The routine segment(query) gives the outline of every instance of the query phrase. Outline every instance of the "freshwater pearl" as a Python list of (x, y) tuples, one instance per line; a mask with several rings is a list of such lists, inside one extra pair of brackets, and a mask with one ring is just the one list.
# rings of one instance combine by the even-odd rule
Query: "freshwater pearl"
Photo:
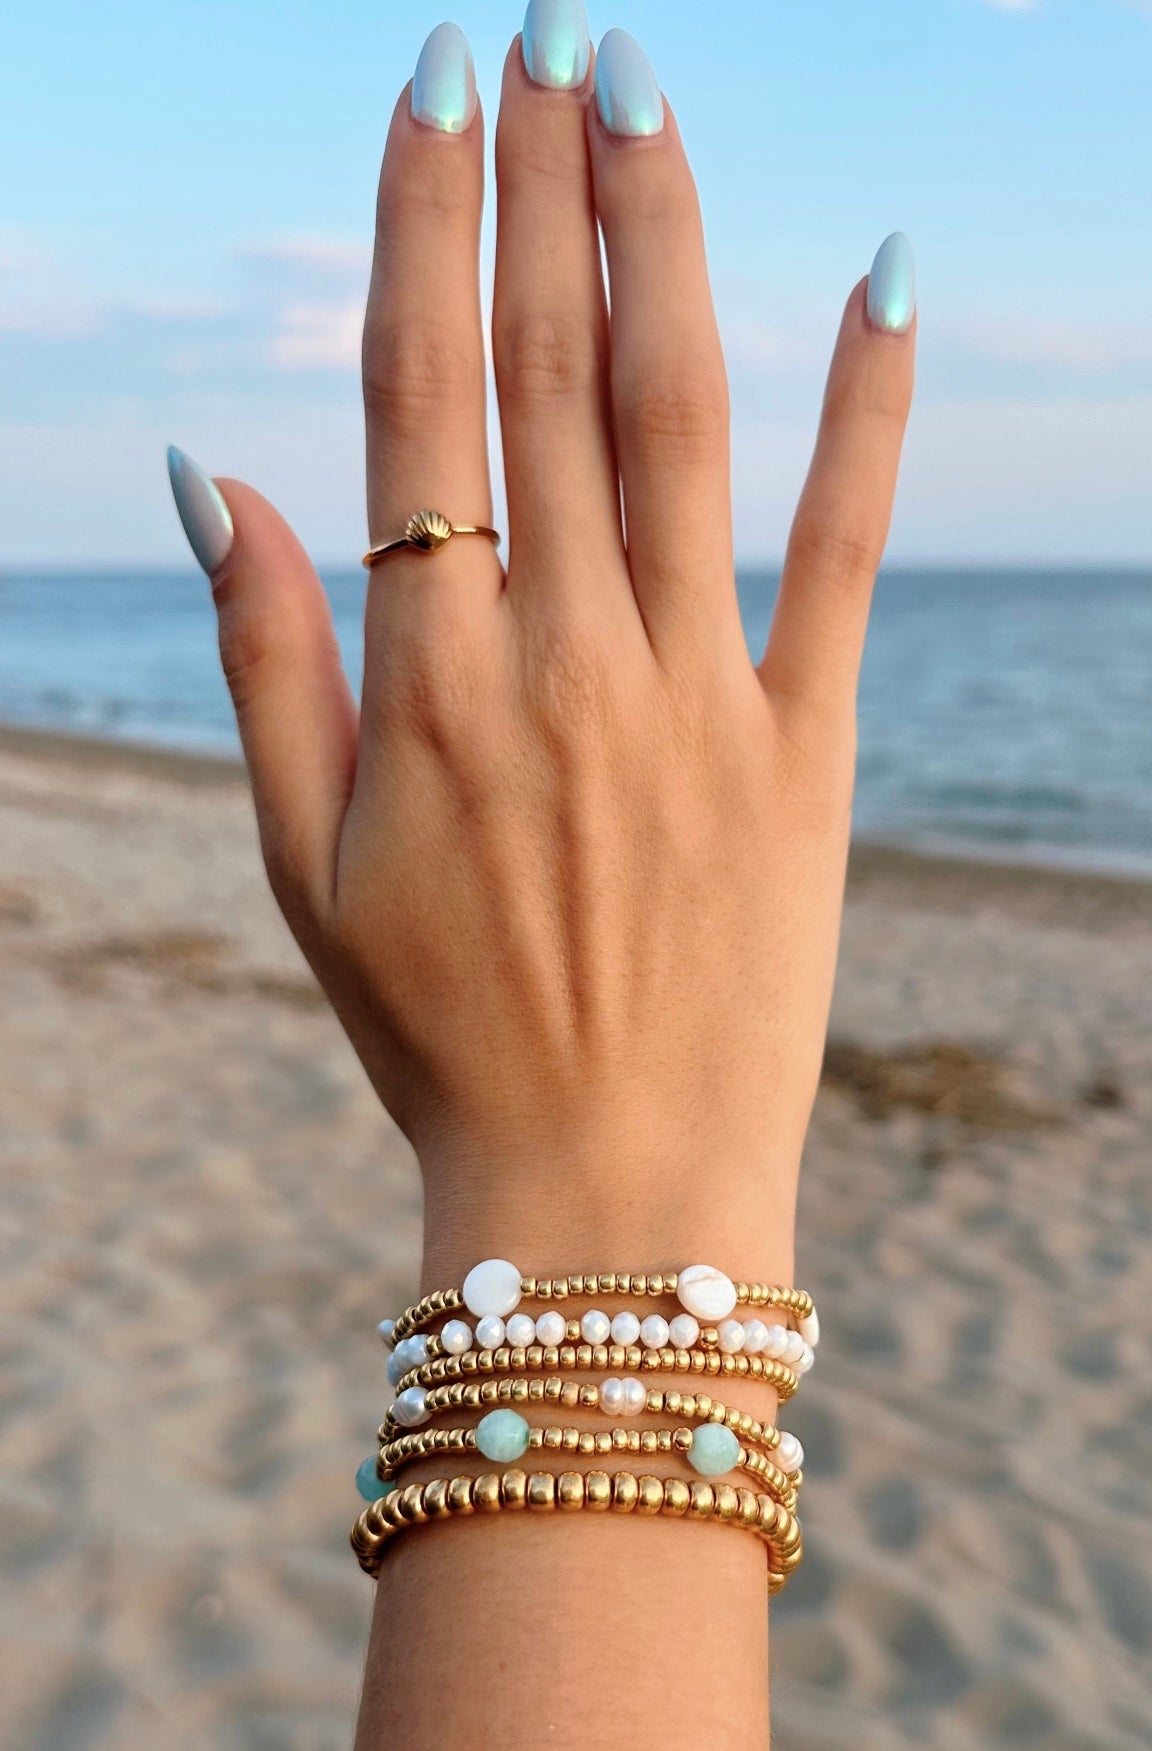
[(391, 1342), (396, 1323), (395, 1319), (387, 1318), (380, 1321), (377, 1327), (378, 1334), (385, 1343)]
[(804, 1450), (798, 1438), (789, 1432), (783, 1432), (774, 1455), (774, 1461), (778, 1467), (788, 1475), (792, 1475), (802, 1467), (804, 1458)]
[(706, 1423), (696, 1428), (692, 1435), (692, 1442), (687, 1455), (689, 1462), (696, 1471), (706, 1477), (721, 1476), (733, 1470), (738, 1463), (740, 1452), (740, 1443), (735, 1433), (724, 1424)]
[(600, 1408), (606, 1414), (612, 1416), (624, 1415), (625, 1408), (625, 1399), (624, 1382), (616, 1377), (608, 1377), (601, 1383), (599, 1395)]
[(710, 1324), (729, 1316), (737, 1304), (734, 1283), (723, 1273), (710, 1265), (692, 1265), (679, 1272), (677, 1282), (677, 1297), (687, 1311)]
[(728, 1319), (721, 1322), (718, 1328), (718, 1346), (721, 1352), (732, 1354), (740, 1352), (745, 1346), (745, 1328), (742, 1321), (735, 1319)]
[(634, 1345), (638, 1340), (642, 1324), (634, 1312), (624, 1311), (617, 1314), (611, 1322), (611, 1336), (614, 1343), (626, 1346)]
[(362, 1498), (369, 1502), (375, 1502), (396, 1488), (395, 1481), (381, 1481), (377, 1474), (377, 1455), (374, 1453), (363, 1461), (356, 1472), (356, 1487)]
[(393, 1418), (398, 1425), (407, 1428), (416, 1427), (430, 1420), (430, 1413), (427, 1407), (427, 1394), (423, 1387), (409, 1387), (399, 1394), (392, 1407)]
[(471, 1326), (463, 1320), (453, 1319), (447, 1322), (440, 1332), (440, 1340), (442, 1347), (448, 1354), (457, 1355), (465, 1353), (471, 1349), (473, 1340), (473, 1332)]
[(805, 1342), (803, 1352), (796, 1364), (796, 1370), (801, 1376), (809, 1373), (814, 1365), (815, 1357), (815, 1352), (810, 1344)]
[(774, 1360), (781, 1361), (787, 1345), (788, 1332), (786, 1328), (778, 1324), (774, 1324), (767, 1328), (765, 1340), (762, 1353)]
[(669, 1325), (669, 1336), (671, 1344), (677, 1348), (692, 1348), (696, 1343), (700, 1334), (700, 1323), (694, 1316), (688, 1313), (681, 1313), (673, 1318)]
[(464, 1301), (470, 1311), (479, 1316), (486, 1315), (506, 1316), (515, 1310), (521, 1299), (521, 1274), (518, 1268), (507, 1260), (489, 1259), (473, 1267), (466, 1276), (463, 1286)]
[(786, 1330), (781, 1360), (790, 1366), (796, 1365), (800, 1360), (803, 1354), (805, 1346), (803, 1339), (797, 1331), (791, 1330)]
[(515, 1411), (508, 1409), (499, 1409), (491, 1412), (481, 1419), (476, 1428), (477, 1449), (486, 1457), (494, 1461), (509, 1462), (520, 1458), (529, 1446), (529, 1426), (526, 1420)]
[(641, 1343), (649, 1349), (661, 1349), (668, 1345), (670, 1331), (669, 1322), (659, 1315), (655, 1314), (646, 1317), (640, 1325), (639, 1332)]
[(558, 1346), (564, 1343), (566, 1337), (567, 1323), (563, 1315), (555, 1310), (548, 1310), (536, 1320), (535, 1333), (537, 1341), (543, 1345)]
[(753, 1354), (759, 1354), (763, 1352), (768, 1335), (768, 1328), (764, 1322), (757, 1318), (752, 1318), (745, 1323), (744, 1348), (746, 1353)]
[(581, 1334), (586, 1343), (594, 1345), (606, 1344), (611, 1333), (611, 1322), (607, 1314), (597, 1309), (590, 1309), (581, 1317)]
[(523, 1347), (535, 1343), (536, 1327), (534, 1319), (529, 1315), (521, 1313), (515, 1313), (506, 1321), (506, 1337), (508, 1344)]
[(624, 1397), (624, 1415), (636, 1416), (645, 1410), (647, 1403), (647, 1388), (644, 1382), (636, 1377), (625, 1377), (622, 1382)]
[(506, 1329), (503, 1319), (493, 1314), (488, 1314), (478, 1319), (475, 1330), (476, 1345), (481, 1349), (497, 1349), (505, 1343)]
[(818, 1345), (820, 1338), (820, 1324), (817, 1310), (813, 1308), (812, 1314), (797, 1321), (797, 1329), (808, 1344), (814, 1348)]

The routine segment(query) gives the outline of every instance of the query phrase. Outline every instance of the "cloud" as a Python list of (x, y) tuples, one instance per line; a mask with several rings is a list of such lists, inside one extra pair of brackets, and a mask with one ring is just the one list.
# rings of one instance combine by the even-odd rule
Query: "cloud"
[(1040, 0), (983, 0), (984, 4), (996, 10), (1008, 12), (1030, 12), (1040, 10)]
[(354, 299), (345, 303), (327, 304), (293, 303), (279, 313), (280, 328), (269, 343), (269, 355), (273, 363), (282, 369), (354, 370), (359, 369), (364, 310), (363, 300)]

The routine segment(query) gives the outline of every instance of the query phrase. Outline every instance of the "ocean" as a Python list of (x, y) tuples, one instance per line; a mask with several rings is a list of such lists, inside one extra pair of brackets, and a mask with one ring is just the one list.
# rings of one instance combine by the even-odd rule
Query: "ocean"
[[(862, 680), (856, 830), (860, 838), (920, 849), (1152, 874), (1152, 572), (890, 570), (879, 582)], [(39, 571), (0, 575), (0, 721), (209, 752), (235, 750), (235, 731), (216, 659), (212, 610), (204, 581), (195, 573)], [(363, 574), (333, 573), (325, 576), (350, 674), (360, 674)], [(763, 644), (777, 588), (776, 575), (748, 572), (739, 581), (749, 645), (758, 652)]]

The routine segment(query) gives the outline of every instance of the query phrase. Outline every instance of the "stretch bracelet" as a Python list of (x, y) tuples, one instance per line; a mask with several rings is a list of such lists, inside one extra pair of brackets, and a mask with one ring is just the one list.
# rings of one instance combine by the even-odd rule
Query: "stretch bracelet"
[(523, 1300), (563, 1301), (575, 1296), (620, 1295), (639, 1297), (674, 1296), (688, 1313), (711, 1325), (728, 1318), (738, 1306), (779, 1308), (793, 1316), (804, 1339), (813, 1346), (818, 1342), (819, 1326), (811, 1297), (806, 1292), (784, 1287), (736, 1282), (714, 1267), (696, 1264), (674, 1272), (647, 1274), (615, 1272), (542, 1278), (524, 1275), (507, 1260), (489, 1259), (472, 1268), (461, 1287), (429, 1293), (404, 1311), (394, 1322), (381, 1322), (382, 1335), (396, 1343), (431, 1324), (436, 1319), (464, 1307), (478, 1317), (508, 1318)]
[(650, 1517), (663, 1515), (707, 1521), (712, 1520), (757, 1534), (767, 1546), (769, 1593), (779, 1592), (802, 1558), (802, 1536), (796, 1516), (768, 1495), (732, 1486), (635, 1475), (629, 1472), (552, 1473), (513, 1471), (441, 1478), (397, 1490), (365, 1509), (353, 1529), (350, 1542), (362, 1569), (372, 1577), (379, 1575), (386, 1543), (410, 1527), (451, 1519), (512, 1511), (549, 1512), (608, 1511)]

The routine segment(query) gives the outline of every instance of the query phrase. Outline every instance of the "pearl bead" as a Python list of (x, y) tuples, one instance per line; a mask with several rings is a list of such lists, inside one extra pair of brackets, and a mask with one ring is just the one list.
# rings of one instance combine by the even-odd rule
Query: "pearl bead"
[(622, 1382), (624, 1397), (624, 1415), (637, 1416), (645, 1410), (647, 1403), (647, 1388), (644, 1382), (636, 1377), (625, 1377)]
[(369, 1502), (375, 1502), (396, 1488), (395, 1481), (382, 1481), (377, 1474), (377, 1454), (372, 1454), (361, 1463), (356, 1474), (356, 1487), (362, 1498)]
[(787, 1345), (788, 1332), (786, 1328), (777, 1324), (768, 1327), (762, 1353), (773, 1360), (781, 1361)]
[(611, 1333), (611, 1322), (607, 1314), (599, 1310), (593, 1309), (585, 1312), (581, 1320), (581, 1332), (585, 1342), (594, 1345), (606, 1344)]
[(511, 1409), (499, 1409), (491, 1412), (481, 1419), (476, 1428), (477, 1448), (485, 1457), (494, 1461), (509, 1462), (520, 1458), (529, 1446), (529, 1425), (523, 1417)]
[(506, 1337), (508, 1344), (522, 1347), (534, 1343), (536, 1332), (535, 1321), (529, 1314), (515, 1313), (506, 1321)]
[(700, 1322), (690, 1313), (681, 1313), (673, 1318), (669, 1325), (669, 1336), (671, 1344), (677, 1348), (691, 1348), (696, 1344), (700, 1333)]
[(800, 1361), (805, 1347), (803, 1339), (797, 1331), (791, 1330), (786, 1330), (785, 1341), (781, 1358), (788, 1366), (793, 1366)]
[(802, 1467), (804, 1458), (803, 1448), (798, 1438), (789, 1432), (783, 1432), (774, 1455), (774, 1461), (780, 1470), (789, 1475), (793, 1474)]
[(463, 1288), (464, 1303), (476, 1315), (494, 1315), (504, 1317), (515, 1310), (521, 1298), (521, 1273), (515, 1265), (506, 1260), (489, 1259), (473, 1267), (465, 1277)]
[(625, 1397), (624, 1382), (616, 1377), (608, 1377), (601, 1383), (599, 1397), (600, 1408), (606, 1414), (612, 1416), (624, 1415), (625, 1409)]
[(753, 1354), (759, 1354), (763, 1352), (768, 1335), (768, 1328), (764, 1322), (757, 1318), (752, 1318), (746, 1322), (744, 1336), (744, 1348), (746, 1353)]
[(556, 1310), (549, 1310), (540, 1316), (536, 1321), (535, 1333), (537, 1341), (543, 1345), (558, 1346), (564, 1343), (566, 1337), (567, 1323), (563, 1315)]
[(815, 1360), (815, 1352), (810, 1344), (805, 1342), (803, 1352), (796, 1365), (797, 1372), (801, 1375), (805, 1375), (811, 1371)]
[(390, 1343), (393, 1335), (396, 1323), (395, 1319), (387, 1318), (380, 1321), (377, 1327), (378, 1334), (385, 1343)]
[(430, 1413), (427, 1408), (427, 1395), (425, 1389), (420, 1387), (410, 1387), (401, 1392), (393, 1404), (392, 1411), (395, 1422), (405, 1428), (416, 1427), (430, 1420)]
[(730, 1315), (736, 1305), (735, 1287), (730, 1278), (714, 1267), (706, 1265), (691, 1265), (677, 1274), (677, 1297), (686, 1310), (709, 1323), (713, 1323)]
[(465, 1353), (471, 1349), (473, 1340), (472, 1328), (467, 1322), (457, 1319), (447, 1321), (440, 1334), (440, 1340), (442, 1347), (448, 1354), (457, 1355)]
[(818, 1345), (820, 1338), (820, 1324), (817, 1312), (814, 1307), (812, 1313), (808, 1316), (798, 1321), (798, 1329), (801, 1335), (810, 1346), (814, 1348)]
[(723, 1353), (734, 1354), (743, 1350), (745, 1343), (745, 1329), (742, 1321), (735, 1319), (728, 1319), (721, 1322), (718, 1328), (718, 1347)]
[(503, 1319), (493, 1314), (488, 1314), (478, 1319), (475, 1332), (476, 1342), (480, 1349), (497, 1349), (505, 1343), (506, 1330)]
[(636, 1314), (630, 1311), (623, 1311), (614, 1317), (611, 1324), (611, 1334), (613, 1342), (625, 1346), (630, 1346), (636, 1343), (641, 1331), (641, 1323)]
[(733, 1470), (738, 1463), (740, 1452), (740, 1443), (735, 1433), (724, 1424), (706, 1423), (696, 1428), (692, 1435), (692, 1442), (687, 1455), (689, 1462), (697, 1472), (706, 1477), (721, 1476)]
[(640, 1325), (639, 1332), (641, 1343), (649, 1349), (660, 1349), (666, 1347), (669, 1341), (670, 1329), (668, 1321), (659, 1315), (654, 1314), (646, 1317)]

